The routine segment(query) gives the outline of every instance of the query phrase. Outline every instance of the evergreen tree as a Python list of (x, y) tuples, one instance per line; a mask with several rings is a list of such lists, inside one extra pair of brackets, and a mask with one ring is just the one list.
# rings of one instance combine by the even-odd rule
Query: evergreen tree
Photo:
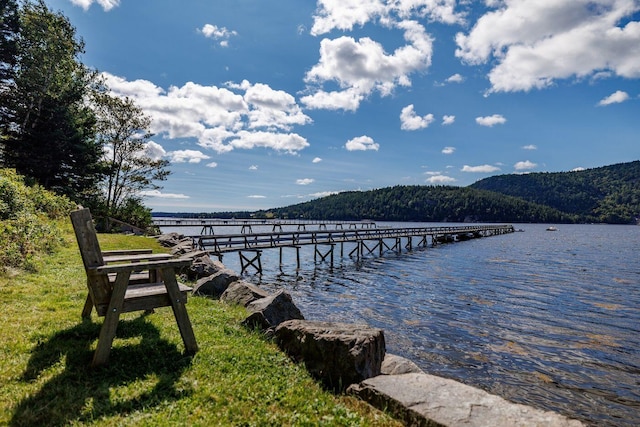
[(14, 114), (3, 121), (4, 139), (4, 163), (44, 187), (69, 196), (80, 203), (95, 196), (102, 173), (101, 164), (102, 148), (95, 137), (95, 117), (92, 111), (86, 104), (86, 95), (96, 76), (77, 59), (84, 49), (83, 41), (76, 39), (75, 29), (64, 15), (51, 12), (43, 1), (25, 2), (20, 13), (20, 32), (17, 42), (17, 57), (14, 79), (2, 102)]

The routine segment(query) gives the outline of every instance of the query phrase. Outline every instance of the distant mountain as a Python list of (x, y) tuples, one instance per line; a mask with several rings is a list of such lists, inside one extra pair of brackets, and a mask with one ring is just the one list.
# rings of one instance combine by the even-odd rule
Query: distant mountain
[(493, 192), (466, 187), (438, 186), (397, 186), (368, 191), (345, 192), (286, 207), (257, 212), (253, 215), (260, 218), (294, 218), (336, 220), (351, 220), (370, 219), (380, 221), (460, 222), (576, 222), (578, 217), (551, 208)]
[(640, 217), (640, 160), (624, 163), (579, 171), (554, 173), (534, 173), (518, 175), (503, 175), (490, 177), (472, 184), (470, 188), (489, 191), (519, 198), (530, 202), (547, 206), (577, 217), (583, 222), (620, 223), (636, 223)]
[(574, 172), (516, 174), (495, 176), (481, 180), (468, 187), (438, 186), (398, 186), (366, 191), (355, 191), (345, 192), (290, 206), (255, 212), (189, 213), (165, 215), (202, 218), (211, 217), (232, 218), (274, 218), (332, 220), (353, 220), (370, 219), (379, 221), (458, 222), (527, 222), (550, 223), (592, 222), (625, 224), (637, 223), (640, 216), (640, 161), (631, 162)]

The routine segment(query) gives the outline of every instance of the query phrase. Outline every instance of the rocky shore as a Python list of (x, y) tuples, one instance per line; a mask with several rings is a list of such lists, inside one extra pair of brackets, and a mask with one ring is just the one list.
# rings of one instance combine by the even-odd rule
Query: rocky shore
[(418, 426), (582, 426), (580, 421), (570, 419), (556, 413), (510, 402), (500, 397), (456, 381), (427, 374), (409, 360), (386, 353), (384, 331), (364, 325), (306, 320), (290, 295), (284, 289), (272, 295), (252, 284), (244, 281), (236, 272), (228, 269), (220, 262), (212, 259), (207, 253), (193, 248), (191, 239), (175, 233), (158, 236), (159, 243), (170, 248), (173, 255), (192, 259), (191, 265), (179, 273), (189, 280), (196, 281), (193, 291), (194, 295), (218, 299), (230, 304), (239, 304), (247, 308), (248, 316), (243, 322), (246, 327), (262, 331), (274, 340), (282, 350), (298, 363), (303, 363), (308, 371), (325, 387), (338, 393), (345, 392), (355, 395), (376, 407), (388, 411), (407, 425)]

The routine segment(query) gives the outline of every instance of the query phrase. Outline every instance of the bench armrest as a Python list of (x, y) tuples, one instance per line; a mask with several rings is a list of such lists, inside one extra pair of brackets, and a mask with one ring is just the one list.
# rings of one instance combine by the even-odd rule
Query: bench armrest
[(126, 264), (104, 265), (88, 269), (88, 271), (97, 273), (98, 274), (105, 274), (122, 272), (127, 271), (133, 272), (134, 271), (138, 271), (142, 269), (148, 269), (177, 268), (185, 267), (191, 265), (191, 260), (179, 259), (170, 259), (168, 260), (163, 260), (143, 262), (138, 262)]

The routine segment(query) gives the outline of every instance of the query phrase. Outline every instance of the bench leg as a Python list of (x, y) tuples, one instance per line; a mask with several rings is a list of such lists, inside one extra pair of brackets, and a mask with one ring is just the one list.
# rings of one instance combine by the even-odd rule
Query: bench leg
[(91, 313), (93, 308), (93, 304), (92, 299), (90, 294), (88, 294), (81, 315), (83, 319), (88, 319), (91, 317)]
[(190, 354), (195, 354), (198, 350), (196, 339), (193, 330), (185, 305), (185, 301), (183, 301), (173, 269), (164, 269), (161, 273), (166, 289), (171, 301), (174, 315), (187, 353)]
[(125, 295), (131, 272), (125, 271), (117, 274), (116, 280), (113, 286), (113, 290), (110, 302), (103, 324), (101, 328), (96, 350), (93, 357), (92, 366), (94, 367), (106, 364), (108, 361), (111, 348), (116, 332), (119, 320), (119, 316), (122, 311)]

